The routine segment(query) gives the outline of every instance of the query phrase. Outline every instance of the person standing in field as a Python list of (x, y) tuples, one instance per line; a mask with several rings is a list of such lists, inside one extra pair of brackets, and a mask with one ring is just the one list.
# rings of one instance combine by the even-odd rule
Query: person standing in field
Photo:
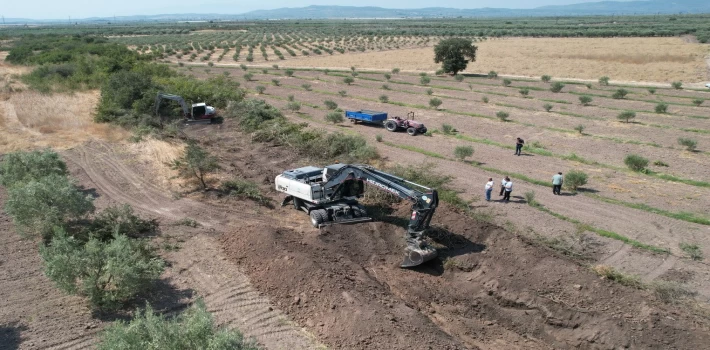
[(513, 189), (513, 184), (509, 177), (506, 177), (505, 190), (504, 198), (503, 199), (506, 203), (510, 201), (510, 196)]
[(558, 174), (554, 175), (552, 179), (553, 189), (553, 194), (556, 195), (560, 195), (561, 188), (563, 183), (563, 179), (562, 172), (558, 172)]
[(524, 144), (524, 140), (519, 137), (518, 136), (516, 143), (516, 148), (515, 155), (521, 156), (522, 150)]
[(493, 178), (489, 178), (489, 179), (485, 186), (485, 191), (486, 201), (490, 201), (491, 199), (491, 195), (494, 184)]
[(504, 177), (501, 181), (500, 193), (499, 196), (503, 196), (504, 195), (506, 180), (507, 177)]

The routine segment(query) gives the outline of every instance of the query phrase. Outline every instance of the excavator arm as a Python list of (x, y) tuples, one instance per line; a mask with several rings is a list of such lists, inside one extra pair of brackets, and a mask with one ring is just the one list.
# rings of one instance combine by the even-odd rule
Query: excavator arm
[(158, 115), (158, 113), (161, 101), (164, 99), (172, 100), (178, 102), (181, 107), (183, 112), (183, 116), (186, 118), (190, 118), (191, 114), (190, 110), (187, 105), (185, 101), (181, 96), (175, 95), (159, 92), (156, 97), (155, 104), (155, 114)]
[(331, 193), (331, 200), (340, 193), (341, 187), (345, 186), (347, 180), (361, 180), (380, 189), (412, 202), (412, 212), (407, 229), (405, 257), (402, 267), (410, 267), (419, 265), (436, 257), (436, 250), (426, 244), (426, 231), (429, 227), (432, 218), (439, 203), (437, 190), (433, 189), (408, 181), (404, 179), (375, 169), (366, 165), (344, 165), (330, 174), (326, 174), (327, 179), (323, 186), (327, 193)]

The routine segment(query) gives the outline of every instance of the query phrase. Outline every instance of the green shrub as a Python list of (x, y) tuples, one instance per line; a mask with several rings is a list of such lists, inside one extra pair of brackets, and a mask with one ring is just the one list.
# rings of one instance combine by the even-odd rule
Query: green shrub
[(679, 245), (680, 249), (688, 255), (688, 257), (694, 260), (698, 261), (703, 260), (703, 255), (700, 246), (696, 244), (680, 243)]
[(609, 280), (614, 281), (622, 285), (638, 289), (643, 289), (644, 286), (640, 278), (636, 276), (624, 274), (624, 273), (617, 271), (612, 267), (604, 265), (597, 265), (593, 267), (592, 266), (592, 270), (602, 277)]
[(421, 77), (426, 77), (427, 75), (427, 73), (425, 72), (420, 72), (419, 75)]
[(429, 102), (430, 107), (435, 108), (433, 109), (438, 109), (438, 108), (443, 102), (441, 99), (437, 98), (431, 98)]
[(608, 86), (610, 78), (606, 76), (602, 76), (604, 77), (599, 78), (599, 84), (604, 86)]
[(263, 86), (259, 85), (260, 86), (256, 86), (255, 89), (256, 90), (258, 94), (263, 94), (265, 92), (266, 88), (267, 87)]
[(8, 197), (5, 204), (6, 211), (12, 218), (18, 232), (24, 235), (41, 235), (45, 241), (50, 241), (54, 226), (65, 227), (67, 222), (74, 221), (81, 219), (94, 210), (93, 198), (82, 193), (74, 186), (66, 176), (57, 174), (51, 174), (35, 180), (33, 179), (23, 184), (17, 183), (8, 190)]
[(591, 103), (593, 99), (589, 96), (583, 95), (584, 96), (579, 96), (579, 100), (582, 105), (587, 106)]
[(445, 74), (445, 73), (444, 69), (439, 69), (435, 71), (435, 75), (440, 76)]
[(617, 99), (624, 99), (628, 93), (628, 91), (622, 88), (621, 88), (617, 90), (612, 94), (612, 98)]
[(551, 80), (551, 76), (547, 75), (542, 75), (541, 77), (541, 81), (545, 82), (546, 83), (550, 82)]
[(220, 187), (222, 191), (227, 193), (232, 196), (247, 198), (263, 204), (270, 202), (269, 198), (263, 194), (258, 185), (254, 182), (237, 178), (223, 182)]
[(354, 78), (350, 77), (345, 77), (342, 81), (348, 85), (350, 85), (355, 81)]
[(239, 331), (216, 328), (212, 315), (207, 310), (202, 300), (198, 300), (196, 304), (176, 317), (169, 318), (155, 313), (149, 304), (144, 311), (138, 310), (130, 322), (118, 321), (107, 327), (101, 335), (97, 350), (145, 349), (162, 350), (187, 349), (232, 350), (258, 350), (256, 344), (245, 340), (243, 336)]
[(585, 126), (581, 124), (580, 124), (576, 126), (575, 125), (574, 130), (575, 130), (579, 132), (581, 134), (583, 134), (584, 129), (585, 131)]
[(112, 240), (104, 241), (91, 237), (88, 242), (84, 243), (68, 235), (61, 229), (57, 229), (49, 245), (40, 247), (40, 254), (44, 262), (45, 274), (67, 293), (87, 296), (93, 308), (109, 310), (116, 309), (139, 294), (148, 290), (153, 281), (159, 277), (165, 265), (142, 240), (131, 239), (124, 235), (116, 235)]
[(389, 101), (389, 100), (388, 96), (383, 94), (379, 96), (379, 101), (382, 103), (388, 103)]
[(650, 94), (655, 94), (656, 90), (657, 89), (652, 87), (647, 89)]
[(506, 78), (507, 79), (503, 79), (502, 82), (503, 86), (507, 86), (506, 87), (510, 86), (512, 82), (511, 80)]
[(183, 156), (173, 161), (172, 168), (178, 171), (181, 177), (190, 178), (194, 177), (199, 181), (203, 189), (208, 188), (204, 177), (220, 168), (216, 158), (202, 148), (195, 142), (192, 141), (188, 143)]
[(649, 160), (639, 155), (630, 154), (625, 157), (624, 162), (630, 169), (634, 171), (641, 172), (648, 166)]
[(253, 77), (253, 74), (251, 73), (247, 73), (243, 75), (243, 77), (247, 82), (252, 81)]
[(272, 84), (272, 85), (276, 86), (280, 86), (280, 81), (277, 79), (273, 79), (271, 80)]
[(342, 123), (344, 120), (344, 118), (342, 114), (337, 112), (330, 112), (325, 116), (325, 120), (334, 124), (338, 123)]
[(287, 97), (287, 100), (290, 102), (294, 102), (295, 100), (295, 96), (293, 94), (289, 94)]
[(304, 90), (309, 91), (313, 90), (312, 89), (312, 86), (309, 84), (302, 84), (301, 86)]
[(508, 120), (509, 116), (508, 112), (500, 111), (496, 113), (496, 115), (500, 120), (504, 122)]
[(393, 68), (392, 71), (393, 74), (399, 74), (400, 72), (400, 68)]
[(655, 107), (655, 112), (658, 113), (666, 113), (668, 108), (668, 105), (664, 103), (658, 103)]
[(456, 133), (457, 131), (452, 125), (443, 123), (445, 124), (442, 124), (441, 129), (442, 133), (446, 135), (452, 135)]
[(381, 134), (377, 134), (376, 137), (375, 136), (377, 142), (382, 142), (383, 140), (383, 136)]
[(49, 150), (26, 152), (14, 152), (5, 155), (0, 163), (0, 185), (7, 187), (24, 184), (33, 180), (38, 180), (43, 177), (51, 175), (66, 176), (68, 175), (66, 164), (62, 161), (57, 153), (48, 149)]
[(554, 106), (548, 103), (543, 105), (543, 109), (547, 112), (550, 112), (552, 109), (553, 107)]
[(671, 85), (674, 89), (682, 89), (682, 84), (683, 86), (682, 82), (678, 81), (674, 82), (672, 82)]
[(429, 96), (433, 95), (434, 91), (434, 90), (430, 88), (426, 90), (427, 95), (431, 95)]
[(279, 65), (275, 64), (271, 66), (273, 67), (272, 68), (276, 69), (274, 70), (279, 70)]
[(427, 76), (421, 76), (420, 78), (420, 82), (422, 85), (426, 85), (430, 83), (431, 81), (431, 79)]
[(464, 159), (473, 155), (474, 151), (473, 147), (467, 145), (465, 146), (457, 146), (454, 151), (454, 156), (461, 161), (465, 160)]
[(564, 179), (564, 184), (566, 188), (572, 191), (577, 191), (578, 188), (587, 184), (588, 179), (588, 175), (584, 172), (575, 170), (571, 170), (565, 174)]
[[(126, 203), (125, 205), (109, 206), (98, 213), (91, 221), (87, 228), (88, 232), (94, 237), (100, 240), (105, 241), (112, 239), (116, 235), (124, 235), (133, 238), (138, 238), (154, 232), (158, 229), (158, 222), (155, 220), (149, 220), (143, 219), (135, 214), (132, 207)], [(78, 237), (86, 241), (88, 240), (88, 235), (85, 237)]]
[(454, 79), (458, 82), (462, 82), (464, 80), (464, 76), (460, 74), (458, 74), (454, 76)]
[(535, 191), (530, 191), (525, 193), (524, 192), (524, 196), (527, 204), (533, 207), (535, 207), (539, 206), (539, 204), (536, 200), (536, 195)]
[(554, 92), (555, 93), (559, 93), (564, 87), (566, 85), (560, 82), (556, 82), (551, 85), (550, 91)]
[(496, 79), (498, 76), (497, 72), (492, 70), (490, 71), (489, 72), (487, 76), (490, 79)]
[(592, 89), (592, 87), (593, 87), (591, 83), (586, 83), (585, 85), (587, 89)]
[(297, 112), (300, 111), (301, 107), (301, 104), (297, 102), (291, 102), (287, 104), (286, 109), (293, 112)]
[(697, 141), (693, 139), (687, 138), (678, 138), (678, 143), (683, 146), (686, 147), (687, 150), (692, 152), (696, 149), (697, 145)]
[(704, 100), (702, 99), (694, 99), (692, 102), (695, 106), (699, 106), (703, 104), (704, 102)]
[(632, 119), (633, 119), (636, 117), (636, 113), (632, 111), (625, 111), (617, 115), (617, 119), (624, 121), (627, 123)]
[(529, 92), (529, 89), (527, 88), (521, 88), (519, 91), (519, 93), (523, 96), (528, 96)]
[(286, 69), (284, 72), (287, 77), (292, 77), (294, 74), (294, 70), (292, 69)]
[(338, 95), (342, 97), (346, 97), (347, 95), (347, 91), (343, 90), (339, 90), (341, 91), (338, 91)]
[(391, 78), (391, 74), (387, 73), (385, 73), (384, 76), (387, 81), (389, 81)]
[(352, 72), (355, 72), (356, 71), (356, 67), (352, 66), (350, 68)]
[(330, 110), (334, 110), (338, 108), (338, 104), (335, 102), (331, 100), (326, 100), (323, 102), (327, 109)]
[(666, 163), (660, 160), (657, 160), (653, 162), (653, 165), (662, 167), (666, 167), (670, 166)]
[(244, 64), (240, 64), (240, 68), (244, 71), (245, 71), (249, 68)]

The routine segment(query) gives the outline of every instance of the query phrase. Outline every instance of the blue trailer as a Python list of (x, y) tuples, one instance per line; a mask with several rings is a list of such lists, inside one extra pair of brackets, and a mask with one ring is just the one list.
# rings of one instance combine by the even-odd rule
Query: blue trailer
[(358, 111), (346, 111), (345, 115), (351, 122), (355, 123), (359, 122), (371, 124), (383, 124), (387, 120), (388, 116), (386, 112), (382, 112), (367, 110), (360, 110)]

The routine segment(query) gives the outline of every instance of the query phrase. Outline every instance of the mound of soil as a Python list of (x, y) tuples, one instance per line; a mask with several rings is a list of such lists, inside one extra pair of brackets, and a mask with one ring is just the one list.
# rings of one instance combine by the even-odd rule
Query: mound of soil
[[(531, 244), (496, 226), (478, 223), (443, 205), (435, 216), (437, 243), (441, 247), (439, 258), (417, 269), (401, 269), (404, 229), (391, 223), (377, 222), (348, 226), (334, 226), (318, 230), (299, 225), (292, 228), (277, 224), (271, 226), (251, 225), (223, 234), (220, 239), (226, 255), (246, 271), (257, 288), (268, 295), (295, 320), (319, 336), (321, 341), (335, 348), (381, 349), (385, 343), (391, 349), (431, 348), (440, 349), (483, 348), (518, 349), (580, 348), (599, 349), (634, 348), (681, 349), (701, 348), (710, 341), (705, 327), (699, 327), (694, 317), (665, 306), (650, 293), (629, 288), (601, 279), (585, 267)], [(405, 204), (392, 214), (392, 218), (408, 216), (409, 208)], [(275, 216), (288, 217), (287, 209), (278, 209)]]

